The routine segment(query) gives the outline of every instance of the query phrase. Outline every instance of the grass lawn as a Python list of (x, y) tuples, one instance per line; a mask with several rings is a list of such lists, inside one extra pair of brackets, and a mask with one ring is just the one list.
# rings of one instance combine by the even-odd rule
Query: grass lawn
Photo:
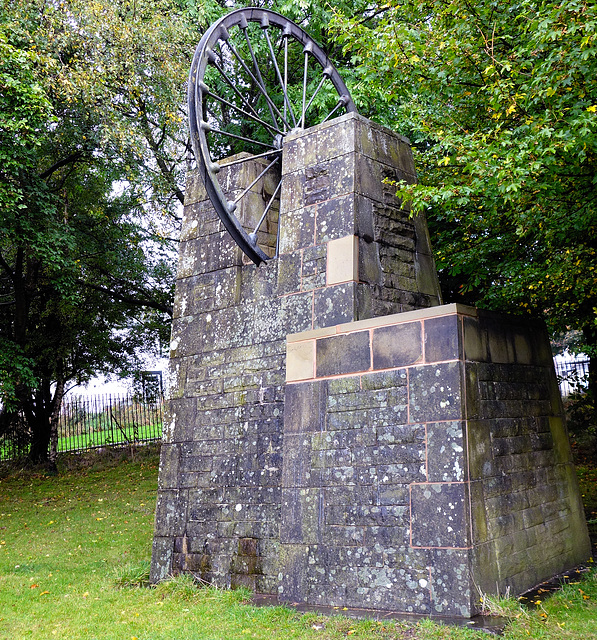
[(153, 423), (153, 424), (137, 426), (136, 428), (132, 426), (126, 426), (121, 429), (114, 427), (112, 429), (100, 430), (61, 437), (58, 440), (57, 451), (64, 452), (89, 449), (95, 447), (100, 447), (115, 443), (124, 445), (131, 442), (140, 441), (144, 442), (154, 439), (161, 439), (162, 431), (162, 423)]
[[(249, 593), (195, 587), (189, 579), (183, 577), (152, 588), (138, 585), (145, 580), (150, 560), (158, 460), (153, 446), (138, 451), (134, 462), (105, 457), (101, 462), (89, 463), (93, 458), (81, 459), (55, 477), (15, 471), (0, 479), (0, 638), (14, 640), (24, 639), (171, 640), (313, 639), (328, 640), (347, 637), (370, 640), (472, 639), (489, 637), (485, 632), (439, 625), (426, 620), (419, 623), (355, 621), (339, 616), (327, 618), (313, 614), (300, 614), (283, 607), (259, 608), (246, 604)], [(581, 583), (569, 585), (532, 611), (526, 612), (513, 601), (497, 603), (511, 618), (503, 636), (508, 639), (537, 638), (597, 638), (597, 573), (592, 573)], [(594, 471), (587, 469), (580, 485), (596, 492)]]

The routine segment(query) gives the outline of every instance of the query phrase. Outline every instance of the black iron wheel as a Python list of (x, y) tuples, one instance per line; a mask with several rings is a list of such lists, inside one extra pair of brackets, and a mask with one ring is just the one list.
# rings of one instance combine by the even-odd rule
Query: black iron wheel
[[(198, 167), (211, 202), (227, 230), (246, 255), (258, 265), (272, 257), (276, 250), (271, 241), (272, 234), (277, 236), (277, 222), (283, 142), (286, 135), (323, 122), (332, 117), (356, 110), (345, 84), (319, 45), (299, 26), (273, 11), (255, 8), (245, 8), (234, 11), (215, 22), (203, 36), (196, 50), (190, 71), (188, 97), (191, 139)], [(220, 177), (234, 168), (238, 170), (249, 161), (253, 161), (252, 170), (242, 174), (246, 182), (231, 195)], [(249, 200), (251, 209), (250, 221), (244, 216), (242, 225), (237, 210)], [(261, 198), (250, 197), (256, 190), (260, 190)]]

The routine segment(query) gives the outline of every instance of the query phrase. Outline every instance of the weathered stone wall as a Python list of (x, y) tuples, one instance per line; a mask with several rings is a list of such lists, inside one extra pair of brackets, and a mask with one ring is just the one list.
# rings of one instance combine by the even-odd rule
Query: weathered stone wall
[[(286, 140), (283, 154), (279, 258), (257, 268), (245, 262), (212, 209), (197, 174), (189, 174), (176, 288), (170, 364), (171, 387), (162, 452), (151, 576), (154, 582), (178, 571), (192, 571), (204, 579), (224, 586), (244, 584), (265, 594), (278, 592), (278, 569), (286, 344), (286, 334), (358, 320), (379, 313), (403, 310), (440, 303), (424, 220), (412, 224), (393, 195), (381, 187), (382, 176), (415, 178), (408, 142), (352, 113)], [(218, 178), (230, 195), (247, 185), (259, 171), (259, 161), (223, 169)], [(257, 184), (244, 204), (272, 192), (272, 186)], [(252, 208), (243, 204), (238, 213), (244, 224), (254, 224)], [(262, 239), (273, 250), (276, 222)]]
[[(285, 140), (279, 217), (260, 238), (274, 252), (276, 225), (279, 229), (279, 257), (258, 268), (247, 262), (222, 227), (195, 173), (189, 176), (180, 249), (170, 361), (171, 387), (161, 460), (151, 576), (153, 582), (183, 570), (222, 586), (244, 585), (286, 600), (466, 617), (477, 611), (478, 588), (490, 593), (510, 586), (515, 593), (587, 558), (588, 540), (569, 450), (549, 348), (543, 326), (450, 305), (442, 308), (424, 219), (411, 220), (382, 178), (414, 180), (411, 152), (405, 140), (351, 113)], [(258, 161), (225, 168), (218, 177), (232, 195), (260, 172)], [(255, 186), (246, 202), (268, 196), (274, 185)], [(242, 204), (238, 214), (249, 227), (254, 221), (253, 207)]]
[(516, 594), (589, 558), (590, 547), (570, 453), (547, 334), (541, 323), (490, 314), (457, 305), (448, 305), (289, 336), (285, 404), (281, 529), (281, 598), (291, 601), (441, 615), (471, 616), (478, 610), (479, 589), (486, 593), (504, 592), (508, 586)]
[[(348, 115), (286, 139), (284, 150), (280, 229), (280, 271), (296, 279), (301, 273), (301, 263), (307, 258), (307, 277), (311, 276), (317, 287), (323, 283), (322, 267), (318, 268), (312, 263), (322, 259), (327, 246), (328, 286), (338, 285), (338, 289), (328, 288), (325, 303), (336, 308), (337, 322), (373, 317), (441, 304), (441, 295), (424, 216), (411, 217), (395, 194), (397, 181), (416, 182), (416, 176), (409, 143), (406, 139), (355, 114)], [(346, 299), (342, 282), (353, 279), (358, 284)], [(356, 300), (356, 311), (345, 308)]]

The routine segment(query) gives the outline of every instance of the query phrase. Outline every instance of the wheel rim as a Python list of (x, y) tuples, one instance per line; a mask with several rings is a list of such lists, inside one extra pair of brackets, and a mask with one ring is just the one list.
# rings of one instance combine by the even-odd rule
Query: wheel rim
[[(258, 265), (272, 257), (264, 251), (263, 237), (267, 237), (267, 230), (277, 227), (276, 205), (279, 201), (283, 141), (285, 136), (325, 121), (334, 116), (356, 110), (345, 84), (319, 45), (295, 23), (276, 13), (265, 9), (247, 8), (234, 11), (215, 22), (203, 36), (196, 50), (190, 71), (188, 96), (191, 139), (199, 171), (212, 204), (227, 230), (246, 255)], [(243, 184), (234, 197), (227, 196), (218, 176), (251, 160), (261, 163), (261, 167)], [(239, 205), (248, 202), (249, 194), (259, 189), (262, 197), (259, 203), (251, 202), (253, 223), (246, 229), (237, 215)]]

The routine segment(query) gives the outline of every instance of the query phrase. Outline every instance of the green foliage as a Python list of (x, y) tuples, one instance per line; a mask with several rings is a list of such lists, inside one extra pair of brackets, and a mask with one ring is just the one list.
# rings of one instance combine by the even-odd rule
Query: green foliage
[(150, 583), (149, 581), (150, 575), (150, 562), (148, 561), (133, 563), (128, 563), (121, 567), (114, 569), (114, 583), (117, 587), (124, 588), (133, 588), (148, 587)]
[(574, 449), (578, 457), (581, 456), (589, 460), (597, 461), (597, 424), (595, 421), (596, 410), (592, 395), (583, 388), (579, 388), (564, 399), (564, 406), (566, 413), (567, 421), (566, 421)]
[(196, 38), (198, 12), (194, 21), (170, 0), (101, 1), (75, 0), (47, 3), (42, 0), (8, 0), (0, 10), (0, 404), (23, 415), (28, 423), (33, 459), (45, 459), (61, 398), (69, 383), (85, 381), (98, 371), (128, 372), (140, 365), (138, 355), (168, 341), (173, 283), (174, 244), (183, 192), (187, 135), (183, 109), (186, 78)]
[[(597, 180), (597, 8), (595, 3), (579, 0), (564, 3), (532, 0), (483, 1), (472, 4), (461, 0), (395, 1), (375, 5), (375, 19), (351, 18), (338, 12), (333, 25), (339, 40), (358, 66), (360, 78), (353, 90), (357, 101), (363, 99), (366, 113), (412, 138), (420, 182), (415, 186), (398, 185), (402, 194), (415, 208), (427, 212), (442, 283), (448, 301), (464, 301), (509, 311), (544, 314), (553, 333), (575, 328), (584, 332), (583, 350), (594, 350), (597, 309), (597, 201), (594, 196)], [(378, 105), (375, 113), (365, 96), (370, 91)]]
[(597, 466), (594, 461), (583, 462), (577, 462), (577, 473), (579, 481), (579, 486), (583, 502), (585, 509), (585, 513), (590, 534), (593, 539), (597, 536)]

